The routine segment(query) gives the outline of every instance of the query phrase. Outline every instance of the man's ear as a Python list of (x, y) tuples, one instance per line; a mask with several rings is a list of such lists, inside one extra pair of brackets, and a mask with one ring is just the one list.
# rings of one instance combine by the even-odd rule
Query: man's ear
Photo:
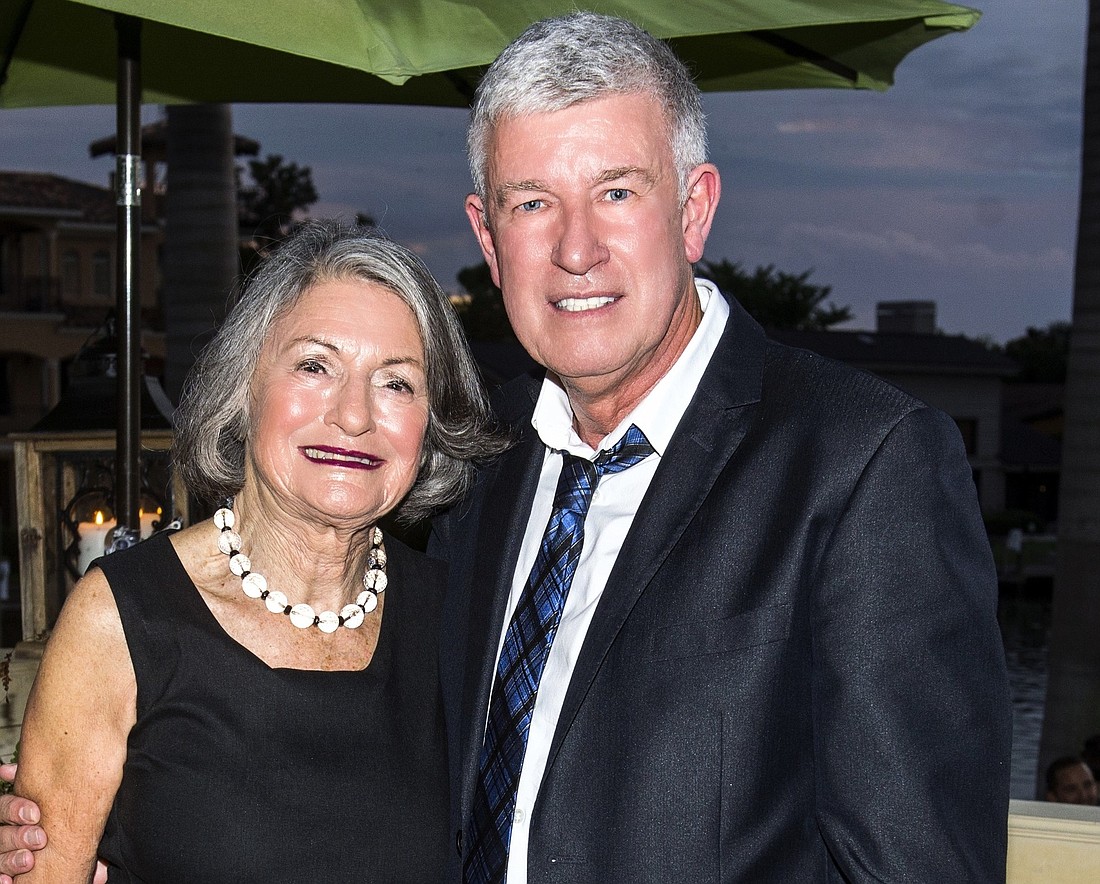
[(721, 185), (719, 171), (713, 164), (705, 163), (694, 168), (688, 176), (687, 198), (682, 211), (683, 236), (686, 256), (689, 263), (695, 263), (701, 259), (721, 194)]
[(500, 276), (497, 262), (495, 245), (483, 201), (477, 194), (471, 193), (465, 199), (465, 211), (481, 250), (489, 268), (492, 280), (496, 286), (500, 288)]

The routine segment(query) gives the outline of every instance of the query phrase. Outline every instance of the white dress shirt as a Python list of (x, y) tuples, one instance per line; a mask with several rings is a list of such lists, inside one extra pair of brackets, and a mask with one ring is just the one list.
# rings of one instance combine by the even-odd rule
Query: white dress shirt
[(552, 740), (571, 675), (597, 605), (644, 494), (716, 348), (729, 315), (729, 307), (715, 286), (707, 280), (694, 280), (704, 316), (683, 353), (637, 407), (601, 443), (597, 452), (581, 440), (573, 428), (573, 415), (565, 391), (551, 378), (545, 378), (531, 421), (547, 449), (512, 584), (498, 650), (498, 661), (508, 623), (529, 576), (549, 519), (562, 464), (562, 450), (591, 460), (620, 441), (632, 424), (638, 425), (656, 452), (623, 472), (604, 475), (598, 483), (585, 523), (583, 548), (553, 644), (549, 653), (534, 706), (524, 761), (519, 779), (507, 870), (507, 884), (526, 884), (530, 815), (544, 774)]

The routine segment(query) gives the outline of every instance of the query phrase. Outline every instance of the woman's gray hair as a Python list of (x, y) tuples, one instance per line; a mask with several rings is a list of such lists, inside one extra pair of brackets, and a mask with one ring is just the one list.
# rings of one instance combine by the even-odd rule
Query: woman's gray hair
[(489, 205), (486, 189), (489, 145), (495, 127), (504, 118), (562, 110), (580, 102), (622, 94), (648, 94), (660, 101), (669, 124), (669, 139), (678, 176), (681, 203), (686, 200), (688, 174), (707, 159), (705, 120), (699, 91), (688, 70), (667, 45), (628, 20), (587, 12), (578, 12), (536, 22), (506, 47), (481, 80), (476, 93), (467, 138), (468, 159), (476, 193)]
[(184, 482), (194, 495), (212, 502), (235, 494), (243, 487), (247, 437), (250, 429), (250, 387), (264, 343), (276, 322), (310, 289), (329, 280), (358, 279), (385, 287), (404, 301), (415, 318), (425, 353), (429, 416), (418, 476), (413, 488), (398, 509), (399, 520), (410, 524), (459, 499), (469, 487), (475, 462), (489, 459), (507, 448), (507, 441), (494, 428), (488, 403), (464, 336), (449, 300), (422, 262), (412, 252), (375, 231), (330, 220), (313, 220), (303, 223), (270, 257), (266, 258), (246, 284), (240, 298), (190, 372), (175, 418), (174, 462)]

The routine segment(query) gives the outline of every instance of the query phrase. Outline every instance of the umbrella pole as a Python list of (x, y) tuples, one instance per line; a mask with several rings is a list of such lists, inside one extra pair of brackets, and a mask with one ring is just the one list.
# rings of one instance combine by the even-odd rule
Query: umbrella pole
[(115, 15), (115, 24), (118, 38), (117, 115), (117, 168), (116, 172), (117, 236), (116, 284), (117, 306), (117, 400), (115, 501), (117, 526), (140, 531), (139, 509), (140, 391), (141, 371), (139, 323), (140, 296), (139, 279), (141, 248), (141, 191), (142, 173), (140, 123), (141, 99), (140, 67), (141, 53), (141, 21), (129, 16)]

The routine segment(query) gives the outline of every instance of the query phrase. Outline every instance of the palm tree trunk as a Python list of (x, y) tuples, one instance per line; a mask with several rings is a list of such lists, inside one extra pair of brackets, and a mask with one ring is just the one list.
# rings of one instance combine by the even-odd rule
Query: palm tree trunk
[(231, 108), (223, 104), (169, 106), (167, 113), (167, 189), (165, 207), (166, 227), (163, 260), (164, 281), (162, 290), (166, 332), (166, 391), (175, 402), (195, 357), (222, 318), (238, 271), (238, 234)]
[(1046, 765), (1058, 755), (1078, 753), (1086, 736), (1100, 732), (1100, 0), (1090, 0), (1084, 95), (1080, 210), (1076, 257), (1071, 342), (1065, 398), (1065, 429), (1060, 490), (1058, 556), (1055, 578), (1046, 703), (1040, 751), (1038, 778), (1041, 782)]

